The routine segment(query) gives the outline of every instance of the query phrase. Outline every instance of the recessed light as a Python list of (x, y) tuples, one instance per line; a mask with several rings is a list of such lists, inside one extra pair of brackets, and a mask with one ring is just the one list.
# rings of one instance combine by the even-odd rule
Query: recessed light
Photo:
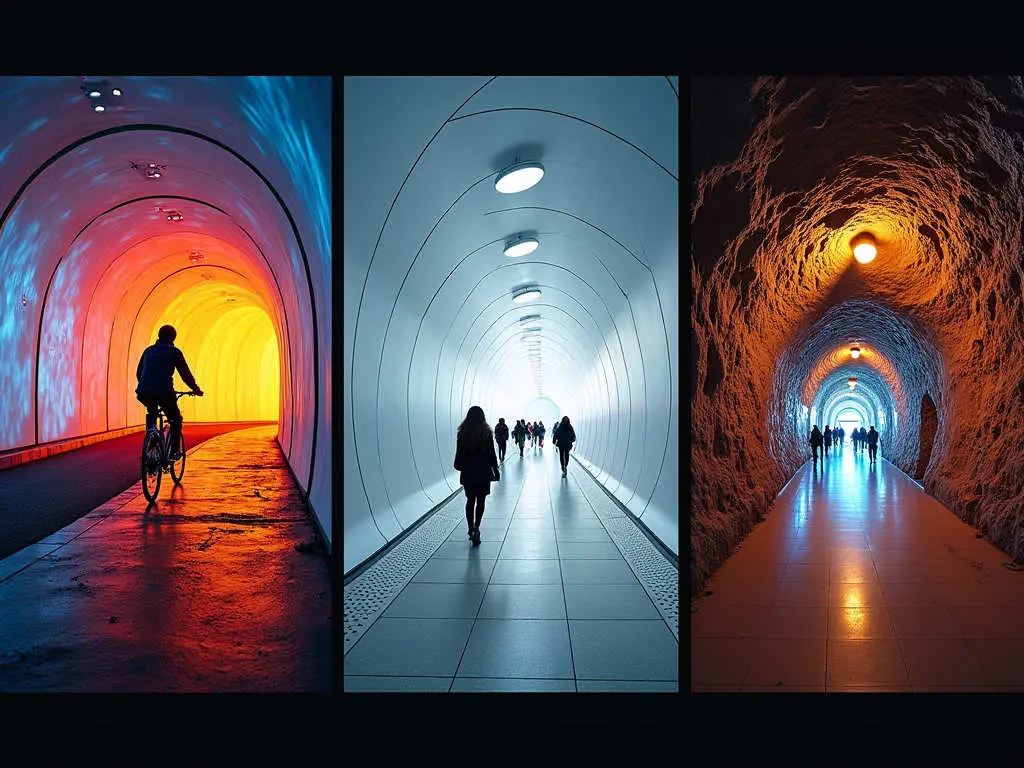
[(509, 194), (520, 192), (530, 188), (537, 184), (544, 174), (543, 166), (536, 162), (523, 162), (513, 164), (498, 174), (495, 180), (495, 187), (498, 192)]
[(533, 252), (539, 246), (539, 242), (535, 237), (520, 237), (507, 241), (504, 250), (504, 255), (513, 258), (523, 256)]
[(112, 92), (112, 95), (117, 96), (123, 95), (121, 89), (117, 88), (113, 88), (111, 92)]
[(101, 92), (96, 89), (92, 89), (88, 92), (88, 96), (91, 98), (97, 98), (101, 96)]
[(93, 108), (94, 112), (101, 112), (105, 111), (105, 107), (101, 104), (95, 104)]
[(522, 324), (533, 321), (542, 319), (539, 314), (531, 314), (520, 317), (518, 322)]
[(513, 295), (513, 301), (516, 303), (524, 303), (535, 299), (541, 295), (540, 289), (536, 287), (528, 287), (516, 290)]
[(198, 262), (203, 260), (203, 256), (199, 251), (195, 251), (190, 252), (188, 257), (190, 262)]

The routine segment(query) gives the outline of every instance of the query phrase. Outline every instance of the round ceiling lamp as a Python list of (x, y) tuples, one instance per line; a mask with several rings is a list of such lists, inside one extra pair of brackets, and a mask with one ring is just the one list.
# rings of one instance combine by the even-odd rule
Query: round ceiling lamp
[(504, 250), (504, 255), (512, 258), (523, 256), (533, 252), (539, 245), (539, 240), (531, 237), (520, 236), (506, 242)]
[(855, 236), (850, 243), (853, 250), (853, 254), (857, 261), (863, 264), (867, 264), (875, 258), (877, 251), (874, 237), (868, 232), (862, 232)]
[(537, 287), (531, 287), (518, 288), (513, 294), (513, 301), (516, 303), (524, 303), (538, 298), (541, 294), (541, 290)]
[(861, 352), (860, 348), (855, 345), (850, 348), (850, 353), (853, 359), (857, 359), (860, 356)]
[(498, 192), (506, 194), (518, 193), (534, 186), (540, 181), (544, 174), (543, 166), (536, 162), (517, 162), (500, 172), (495, 180), (495, 187)]
[(852, 391), (853, 388), (854, 389), (857, 383), (857, 378), (855, 377), (849, 377), (848, 380), (848, 385)]

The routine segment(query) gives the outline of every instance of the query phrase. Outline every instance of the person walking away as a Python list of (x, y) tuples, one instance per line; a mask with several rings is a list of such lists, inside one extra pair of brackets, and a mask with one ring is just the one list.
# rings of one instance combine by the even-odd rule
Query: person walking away
[(559, 450), (560, 465), (562, 470), (562, 476), (566, 477), (569, 458), (569, 453), (576, 438), (574, 430), (567, 415), (564, 415), (553, 431), (553, 442)]
[(867, 439), (869, 450), (869, 463), (876, 463), (877, 457), (877, 447), (879, 435), (875, 428), (872, 424), (870, 430), (867, 434)]
[(842, 447), (843, 445), (843, 441), (845, 433), (841, 425), (837, 427), (839, 442), (839, 446)]
[(811, 445), (812, 449), (814, 464), (816, 469), (820, 452), (822, 447), (823, 437), (817, 425), (814, 425), (809, 437), (809, 444)]
[(539, 446), (542, 450), (543, 446), (544, 438), (546, 432), (546, 428), (541, 420), (538, 425), (538, 434)]
[(504, 418), (499, 418), (498, 424), (494, 427), (494, 438), (498, 445), (498, 460), (503, 461), (506, 454), (506, 445), (509, 435), (509, 430), (505, 422)]
[(556, 419), (552, 429), (552, 443), (557, 446), (555, 439), (557, 435), (560, 423), (560, 420)]
[(533, 438), (533, 424), (529, 422), (526, 423), (527, 433), (527, 440), (532, 446)]
[(832, 432), (829, 426), (830, 425), (826, 425), (825, 430), (823, 434), (823, 438), (824, 456), (827, 457), (832, 443)]
[(523, 457), (523, 453), (527, 432), (522, 420), (520, 418), (513, 429), (513, 438), (518, 446), (520, 454), (520, 457)]
[(867, 449), (867, 432), (865, 428), (861, 427), (859, 431), (860, 450), (862, 452)]
[(478, 406), (471, 406), (457, 432), (457, 442), (454, 468), (460, 472), (460, 482), (463, 486), (467, 498), (466, 513), (468, 528), (468, 535), (475, 547), (480, 544), (480, 534), (479, 527), (484, 512), (486, 496), (490, 494), (490, 482), (500, 480), (497, 457), (495, 451), (493, 433), (486, 421), (483, 410)]
[(137, 380), (136, 395), (139, 402), (146, 406), (147, 411), (145, 419), (147, 429), (155, 427), (158, 409), (162, 408), (170, 425), (168, 438), (169, 446), (169, 460), (174, 461), (181, 458), (180, 442), (183, 420), (175, 395), (173, 375), (176, 370), (183, 381), (195, 395), (200, 396), (204, 394), (196, 382), (180, 349), (175, 347), (176, 329), (170, 325), (164, 325), (159, 328), (157, 341), (145, 349), (139, 359), (136, 372)]

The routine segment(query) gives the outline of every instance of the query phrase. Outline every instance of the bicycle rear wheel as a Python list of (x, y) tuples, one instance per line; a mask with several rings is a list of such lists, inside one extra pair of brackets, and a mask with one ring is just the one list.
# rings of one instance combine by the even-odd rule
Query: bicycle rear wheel
[(162, 468), (161, 463), (162, 453), (160, 436), (156, 432), (146, 431), (144, 438), (141, 461), (141, 476), (143, 492), (149, 502), (154, 502), (158, 494), (162, 477)]
[(183, 436), (179, 434), (179, 448), (181, 455), (179, 459), (170, 464), (170, 472), (175, 485), (180, 485), (185, 470), (186, 454), (185, 442)]

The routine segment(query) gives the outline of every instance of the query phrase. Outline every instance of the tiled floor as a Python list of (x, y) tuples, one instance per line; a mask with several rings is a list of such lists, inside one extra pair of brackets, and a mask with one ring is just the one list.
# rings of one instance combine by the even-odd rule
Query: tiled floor
[[(678, 641), (587, 501), (580, 484), (595, 482), (572, 462), (566, 479), (561, 477), (556, 451), (549, 447), (535, 450), (527, 447), (523, 458), (510, 449), (502, 468), (502, 480), (492, 485), (481, 527), (481, 545), (473, 547), (467, 537), (464, 519), (344, 657), (344, 691), (678, 691)], [(450, 502), (464, 509), (463, 495)]]
[(1005, 568), (1008, 556), (983, 539), (894, 466), (880, 458), (874, 465), (847, 444), (815, 470), (808, 462), (783, 491), (772, 510), (706, 584), (705, 595), (693, 603), (691, 618), (691, 689), (696, 691), (1024, 691), (1024, 573)]

